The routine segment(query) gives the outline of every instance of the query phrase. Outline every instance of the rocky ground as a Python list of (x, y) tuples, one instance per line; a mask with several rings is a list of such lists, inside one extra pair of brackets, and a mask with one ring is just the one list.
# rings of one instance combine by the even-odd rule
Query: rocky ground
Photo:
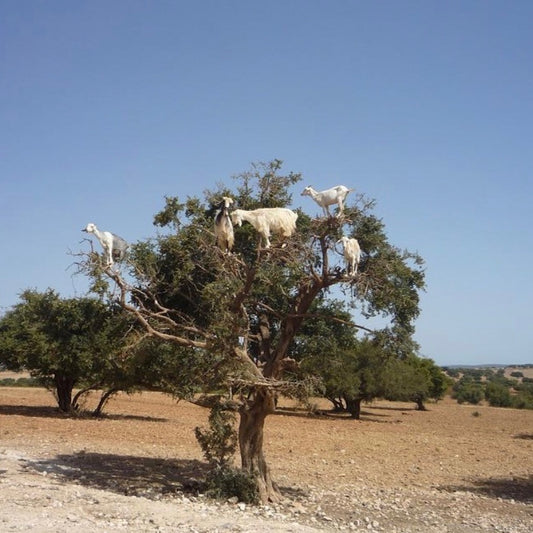
[(154, 393), (118, 397), (110, 403), (102, 420), (66, 418), (57, 413), (51, 394), (39, 389), (0, 388), (0, 531), (68, 532), (73, 529), (85, 532), (166, 532), (344, 531), (464, 533), (491, 532), (523, 533), (533, 531), (533, 412), (477, 406), (461, 406), (450, 400), (429, 405), (429, 412), (413, 411), (413, 405), (379, 402), (364, 408), (361, 422), (329, 414), (311, 417), (305, 410), (283, 401), (279, 413), (267, 419), (265, 447), (268, 461), (286, 500), (279, 505), (253, 507), (237, 501), (213, 502), (199, 492), (206, 467), (193, 434), (193, 427), (206, 424), (206, 410)]

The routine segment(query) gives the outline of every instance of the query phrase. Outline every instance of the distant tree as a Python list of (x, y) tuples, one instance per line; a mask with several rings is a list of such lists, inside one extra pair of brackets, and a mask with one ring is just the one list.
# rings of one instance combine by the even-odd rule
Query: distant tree
[(84, 390), (89, 390), (103, 384), (105, 375), (125, 348), (130, 325), (120, 308), (113, 308), (93, 298), (77, 298), (63, 299), (51, 289), (42, 293), (32, 290), (26, 290), (22, 294), (18, 303), (0, 319), (0, 359), (7, 368), (14, 370), (26, 369), (45, 386), (53, 390), (61, 412), (72, 412), (78, 409), (79, 394), (73, 398), (73, 387), (80, 387)]
[(528, 381), (524, 381), (516, 386), (516, 395), (512, 397), (512, 406), (516, 408), (523, 409), (533, 409), (533, 380)]
[(396, 401), (415, 401), (418, 410), (426, 410), (424, 403), (430, 395), (431, 385), (431, 375), (428, 367), (423, 364), (421, 359), (414, 355), (406, 359), (389, 359), (387, 362), (383, 371), (383, 379), (384, 397), (389, 400)]
[[(488, 379), (491, 379), (495, 374), (494, 370), (490, 368), (482, 368), (484, 369), (479, 369), (479, 373), (481, 374), (481, 377), (484, 377)], [(478, 374), (477, 374), (478, 376), (480, 375)]]
[(502, 373), (494, 373), (487, 379), (487, 383), (492, 383), (500, 385), (508, 389), (513, 387), (518, 384), (518, 380), (509, 378)]
[(456, 399), (458, 403), (469, 403), (475, 405), (479, 404), (484, 398), (484, 388), (481, 382), (475, 381), (470, 376), (463, 376), (460, 380), (456, 382), (453, 388), (452, 396)]
[(319, 377), (320, 388), (316, 392), (332, 402), (335, 410), (346, 410), (346, 396), (350, 397), (358, 387), (361, 379), (356, 375), (348, 372), (348, 368), (353, 369), (354, 354), (357, 344), (356, 329), (349, 311), (344, 301), (332, 300), (330, 301), (317, 301), (310, 311), (310, 318), (302, 326), (291, 347), (291, 357), (301, 363), (300, 367), (304, 374), (311, 377), (315, 376)]
[(445, 372), (443, 372), (442, 368), (435, 364), (433, 360), (425, 357), (423, 360), (428, 367), (431, 383), (429, 393), (429, 399), (437, 401), (443, 398), (453, 384), (455, 382), (447, 376)]
[(509, 388), (504, 384), (496, 382), (488, 382), (485, 387), (485, 398), (488, 402), (490, 406), (499, 407), (510, 407), (512, 404), (511, 396)]
[(445, 371), (448, 376), (452, 378), (459, 378), (460, 376), (460, 371), (458, 368), (454, 367), (443, 367), (443, 371)]
[(514, 371), (510, 373), (510, 376), (516, 378), (523, 378), (524, 376), (523, 372), (519, 371)]
[(361, 414), (361, 405), (383, 395), (383, 370), (387, 357), (384, 353), (369, 337), (358, 339), (352, 333), (350, 346), (340, 347), (336, 344), (331, 351), (318, 353), (310, 353), (303, 361), (302, 368), (313, 375), (320, 376), (324, 389), (324, 395), (334, 406), (338, 410), (346, 410), (355, 419), (359, 419)]
[(470, 377), (473, 381), (477, 382), (481, 382), (484, 377), (490, 377), (495, 373), (491, 369), (469, 368), (464, 371), (464, 376)]

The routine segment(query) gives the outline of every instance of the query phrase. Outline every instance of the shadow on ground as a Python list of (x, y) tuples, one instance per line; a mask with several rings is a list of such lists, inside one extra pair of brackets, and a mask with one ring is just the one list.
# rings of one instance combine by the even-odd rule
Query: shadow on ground
[(0, 415), (13, 415), (30, 417), (49, 418), (67, 418), (67, 416), (56, 407), (46, 406), (36, 406), (14, 405), (0, 405)]
[(518, 502), (529, 504), (533, 504), (533, 476), (525, 477), (516, 477), (510, 478), (493, 478), (479, 479), (468, 482), (463, 485), (447, 486), (441, 487), (443, 490), (453, 492), (460, 491), (469, 492), (488, 497), (508, 500), (512, 499)]
[(208, 468), (208, 464), (195, 460), (168, 459), (97, 453), (81, 453), (59, 455), (50, 460), (30, 461), (26, 463), (25, 468), (50, 475), (61, 481), (80, 484), (85, 486), (127, 495), (141, 496), (154, 498), (170, 493), (174, 494), (180, 492), (192, 494), (196, 494), (201, 491)]
[[(322, 409), (314, 411), (305, 408), (291, 407), (277, 407), (273, 414), (289, 417), (304, 418), (319, 420), (335, 419), (336, 420), (344, 420), (348, 422), (357, 420), (346, 411), (326, 410)], [(391, 414), (379, 413), (362, 410), (360, 420), (366, 422), (389, 423), (396, 422), (396, 420), (390, 420), (393, 415)], [(405, 415), (409, 413), (401, 413)], [(405, 409), (400, 410), (405, 412)]]
[(532, 440), (533, 440), (533, 433), (521, 433), (523, 434), (518, 434), (514, 436), (515, 439)]
[[(210, 468), (207, 463), (196, 460), (168, 459), (109, 454), (79, 452), (81, 453), (59, 455), (50, 460), (28, 461), (24, 464), (25, 469), (52, 476), (60, 482), (78, 484), (88, 487), (130, 496), (140, 496), (153, 499), (180, 494), (197, 495), (205, 490), (205, 480)], [(308, 491), (297, 487), (280, 487), (282, 494), (292, 499), (305, 497)]]
[(46, 418), (54, 418), (63, 419), (70, 418), (74, 420), (79, 419), (92, 419), (96, 420), (100, 419), (117, 420), (134, 420), (156, 422), (165, 422), (169, 419), (157, 417), (122, 414), (108, 414), (104, 413), (99, 417), (93, 417), (89, 411), (84, 411), (76, 415), (64, 413), (57, 407), (49, 406), (36, 406), (14, 405), (0, 405), (0, 415), (13, 415), (29, 417)]

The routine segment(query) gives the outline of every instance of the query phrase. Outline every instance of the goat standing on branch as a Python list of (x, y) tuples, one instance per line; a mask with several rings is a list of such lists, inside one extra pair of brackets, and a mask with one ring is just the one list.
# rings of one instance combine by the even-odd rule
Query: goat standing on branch
[(119, 236), (107, 231), (100, 231), (94, 223), (89, 223), (82, 231), (89, 233), (93, 233), (97, 238), (102, 246), (107, 260), (107, 265), (108, 267), (113, 265), (113, 260), (120, 261), (125, 257), (128, 246), (127, 242)]
[(359, 261), (360, 263), (361, 251), (360, 246), (357, 239), (344, 236), (336, 243), (343, 243), (343, 253), (346, 264), (346, 270), (348, 275), (354, 276), (357, 272)]
[(230, 253), (234, 245), (234, 232), (232, 223), (229, 212), (229, 208), (233, 203), (233, 199), (229, 197), (223, 197), (222, 202), (219, 204), (217, 213), (214, 222), (214, 229), (217, 245), (223, 252)]
[(306, 187), (301, 194), (303, 196), (310, 196), (317, 204), (323, 208), (325, 216), (330, 217), (329, 206), (338, 203), (339, 209), (338, 217), (342, 215), (344, 210), (344, 202), (348, 193), (354, 190), (341, 185), (322, 191), (317, 191), (310, 186)]
[(243, 221), (247, 221), (257, 230), (265, 244), (265, 248), (271, 248), (270, 237), (271, 233), (275, 233), (280, 235), (284, 238), (288, 238), (293, 235), (296, 229), (297, 213), (287, 208), (260, 208), (255, 210), (250, 211), (238, 209), (232, 212), (231, 217), (234, 224), (241, 226)]

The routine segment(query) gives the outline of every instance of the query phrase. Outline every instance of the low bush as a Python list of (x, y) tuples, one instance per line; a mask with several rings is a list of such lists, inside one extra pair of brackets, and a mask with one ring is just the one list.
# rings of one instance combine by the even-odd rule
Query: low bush
[(206, 495), (212, 498), (226, 500), (230, 498), (238, 498), (238, 501), (250, 504), (255, 504), (259, 503), (259, 497), (256, 483), (250, 475), (240, 469), (226, 466), (212, 470), (208, 475), (206, 482)]
[(0, 387), (41, 387), (43, 386), (37, 379), (29, 377), (22, 377), (17, 379), (13, 378), (4, 378), (0, 380)]

